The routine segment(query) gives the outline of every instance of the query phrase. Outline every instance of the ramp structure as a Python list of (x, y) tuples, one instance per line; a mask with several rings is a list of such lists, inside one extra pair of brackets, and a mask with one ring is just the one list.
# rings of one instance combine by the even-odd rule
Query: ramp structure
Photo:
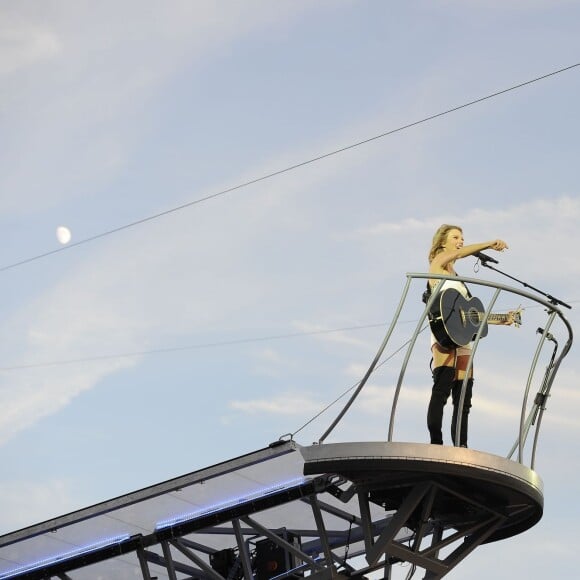
[[(410, 339), (394, 392), (386, 441), (324, 443), (327, 437), (346, 414), (377, 365), (399, 319), (413, 280), (444, 276), (409, 274), (396, 314), (375, 359), (353, 395), (317, 444), (306, 446), (283, 439), (257, 451), (0, 537), (0, 579), (121, 580), (188, 579), (239, 580), (299, 577), (326, 578), (393, 578), (399, 573), (410, 579), (419, 569), (426, 579), (443, 578), (479, 545), (514, 536), (534, 526), (542, 517), (544, 502), (542, 483), (534, 464), (541, 418), (558, 369), (572, 344), (572, 331), (557, 302), (501, 285), (459, 277), (467, 283), (491, 287), (493, 294), (485, 312), (490, 312), (500, 293), (511, 293), (540, 304), (547, 315), (522, 392), (522, 412), (516, 440), (505, 456), (472, 449), (394, 440), (397, 403), (412, 350), (437, 295), (432, 296)], [(534, 398), (530, 398), (540, 354), (548, 341), (556, 345)], [(555, 321), (566, 338), (561, 352), (553, 330)], [(481, 337), (481, 330), (474, 334), (474, 352)]]

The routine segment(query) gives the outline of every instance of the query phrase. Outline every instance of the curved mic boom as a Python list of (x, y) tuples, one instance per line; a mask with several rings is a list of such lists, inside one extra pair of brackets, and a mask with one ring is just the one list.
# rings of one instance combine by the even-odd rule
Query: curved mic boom
[(475, 252), (473, 255), (478, 258), (481, 262), (490, 262), (495, 264), (499, 264), (498, 260), (481, 252)]

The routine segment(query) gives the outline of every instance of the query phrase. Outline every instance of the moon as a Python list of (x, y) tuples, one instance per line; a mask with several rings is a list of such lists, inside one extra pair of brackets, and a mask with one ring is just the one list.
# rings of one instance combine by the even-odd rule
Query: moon
[(71, 238), (71, 232), (68, 227), (63, 226), (59, 226), (56, 230), (56, 235), (57, 239), (60, 243), (64, 245), (70, 242)]

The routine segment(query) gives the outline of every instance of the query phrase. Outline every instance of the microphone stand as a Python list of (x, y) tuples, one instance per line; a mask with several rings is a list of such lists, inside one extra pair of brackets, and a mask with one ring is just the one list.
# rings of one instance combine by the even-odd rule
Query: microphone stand
[[(532, 453), (531, 465), (533, 468), (535, 457), (535, 448), (539, 431), (540, 423), (543, 412), (546, 408), (546, 403), (553, 378), (554, 362), (558, 346), (557, 341), (542, 329), (538, 328), (537, 332), (542, 332), (543, 339), (552, 340), (555, 344), (551, 359), (546, 369), (543, 381), (540, 389), (537, 393), (530, 411), (524, 425), (520, 427), (520, 434), (518, 438), (507, 456), (509, 460), (520, 445), (520, 463), (522, 459), (523, 448), (531, 427), (538, 421), (535, 433), (534, 443)], [(491, 265), (490, 262), (498, 263), (496, 260), (483, 258), (478, 256), (481, 265), (499, 273), (546, 297), (553, 306), (561, 305), (571, 310), (570, 305), (559, 299), (534, 287), (528, 283), (506, 273)]]
[(486, 267), (499, 273), (521, 284), (526, 288), (528, 288), (546, 297), (552, 304), (556, 305), (560, 305), (569, 309), (573, 308), (570, 305), (559, 299), (538, 289), (524, 281), (518, 279), (496, 268), (490, 264), (490, 260), (483, 259), (479, 256), (478, 258), (482, 266)]
[[(546, 368), (542, 383), (540, 388), (536, 395), (531, 409), (526, 420), (523, 430), (521, 441), (522, 449), (526, 441), (531, 427), (538, 421), (538, 425), (536, 429), (536, 437), (539, 430), (539, 426), (541, 418), (541, 413), (546, 410), (546, 403), (548, 398), (551, 385), (550, 377), (554, 367), (554, 361), (558, 348), (558, 344), (556, 340), (551, 338), (555, 345), (548, 365)], [(513, 445), (507, 457), (511, 458), (519, 444), (519, 440), (516, 440)], [(544, 329), (539, 328), (537, 332)]]

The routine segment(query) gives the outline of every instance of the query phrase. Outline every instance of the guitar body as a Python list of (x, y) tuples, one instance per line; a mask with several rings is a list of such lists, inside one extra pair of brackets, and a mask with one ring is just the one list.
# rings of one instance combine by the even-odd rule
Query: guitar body
[[(468, 345), (475, 337), (481, 325), (481, 320), (484, 315), (484, 308), (482, 303), (478, 298), (474, 297), (467, 299), (459, 292), (451, 287), (443, 290), (436, 298), (429, 314), (429, 323), (434, 336), (442, 346), (449, 348)], [(482, 330), (481, 337), (485, 337), (488, 333), (487, 322)]]

